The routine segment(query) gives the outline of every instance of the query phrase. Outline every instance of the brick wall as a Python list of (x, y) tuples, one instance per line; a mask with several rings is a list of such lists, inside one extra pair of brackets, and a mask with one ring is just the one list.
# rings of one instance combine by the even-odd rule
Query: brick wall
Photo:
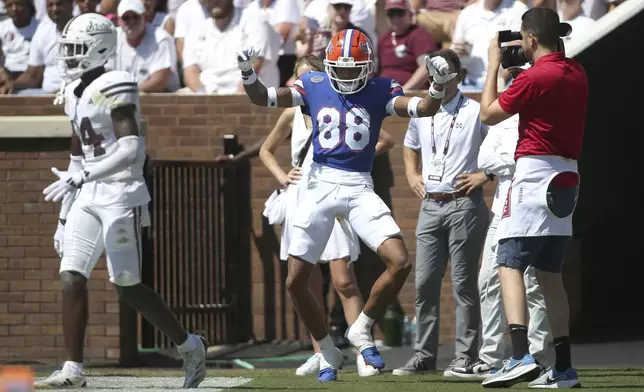
[[(0, 360), (27, 360), (45, 362), (58, 362), (63, 358), (59, 284), (57, 278), (58, 260), (52, 245), (58, 209), (52, 204), (43, 202), (41, 190), (54, 179), (49, 170), (50, 166), (67, 167), (69, 139), (3, 139), (0, 143), (0, 217), (0, 345)], [(221, 139), (225, 133), (236, 134), (247, 147), (270, 131), (280, 112), (251, 105), (245, 96), (191, 96), (149, 95), (142, 98), (143, 114), (149, 124), (148, 150), (151, 157), (158, 159), (212, 159), (222, 152)], [(119, 355), (119, 305), (107, 277), (104, 262), (100, 261), (90, 281), (90, 323), (87, 345), (87, 356), (90, 361), (115, 361)], [(253, 333), (259, 340), (265, 337), (266, 322), (264, 293), (266, 265), (260, 260), (255, 238), (263, 236), (261, 214), (265, 198), (279, 185), (256, 159), (253, 163), (252, 198), (252, 279)], [(414, 260), (414, 233), (419, 203), (408, 188), (404, 175), (401, 146), (407, 121), (389, 117), (383, 126), (398, 143), (389, 156), (395, 178), (391, 193), (395, 217), (403, 230), (406, 243)], [(0, 116), (23, 115), (63, 115), (62, 109), (51, 105), (51, 97), (0, 97)], [(441, 341), (452, 341), (454, 332), (454, 314), (449, 271), (444, 278), (442, 307)], [(400, 296), (400, 300), (406, 312), (413, 312), (414, 293), (412, 273)], [(280, 323), (272, 328), (278, 337), (293, 337), (293, 327), (290, 322), (284, 332)], [(286, 145), (278, 151), (278, 159), (286, 168), (289, 163), (289, 149)], [(274, 273), (276, 296), (282, 292), (281, 274)], [(281, 312), (281, 298), (275, 298), (276, 312)], [(281, 267), (278, 260), (273, 260), (273, 267), (278, 272)], [(493, 187), (488, 185), (486, 192), (489, 200)], [(290, 301), (286, 300), (287, 313), (292, 312)]]

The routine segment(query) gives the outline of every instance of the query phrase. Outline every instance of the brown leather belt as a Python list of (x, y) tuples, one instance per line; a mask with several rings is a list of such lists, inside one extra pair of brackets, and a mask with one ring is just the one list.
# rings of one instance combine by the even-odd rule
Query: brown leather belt
[(466, 192), (464, 191), (457, 191), (459, 192), (451, 193), (426, 193), (425, 198), (427, 200), (443, 201), (448, 200), (453, 200), (462, 197), (466, 196)]

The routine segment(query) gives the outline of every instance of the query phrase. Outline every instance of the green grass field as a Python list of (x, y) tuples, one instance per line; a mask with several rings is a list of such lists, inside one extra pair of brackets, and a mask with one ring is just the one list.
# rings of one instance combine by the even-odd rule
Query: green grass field
[[(418, 391), (429, 392), (446, 392), (453, 391), (464, 392), (484, 390), (478, 381), (463, 381), (443, 378), (442, 374), (406, 377), (399, 377), (386, 373), (376, 377), (362, 378), (350, 370), (340, 373), (338, 382), (332, 383), (319, 383), (315, 377), (296, 377), (293, 369), (268, 369), (254, 370), (234, 369), (230, 370), (210, 369), (208, 377), (250, 378), (251, 381), (241, 386), (226, 390), (235, 392), (242, 391), (309, 391), (328, 390), (354, 392), (375, 392), (379, 391), (396, 392), (414, 392)], [(644, 391), (644, 369), (612, 369), (608, 370), (584, 369), (579, 371), (583, 389), (593, 391), (618, 391), (623, 392)], [(182, 372), (150, 369), (87, 369), (88, 376), (101, 377), (88, 385), (89, 389), (104, 388), (111, 383), (109, 376), (127, 376), (156, 378), (170, 376), (180, 376)], [(526, 384), (518, 384), (511, 389), (529, 389)], [(204, 390), (223, 390), (211, 385)], [(110, 385), (111, 390), (129, 388), (120, 388)], [(175, 388), (164, 387), (165, 390), (175, 390)]]

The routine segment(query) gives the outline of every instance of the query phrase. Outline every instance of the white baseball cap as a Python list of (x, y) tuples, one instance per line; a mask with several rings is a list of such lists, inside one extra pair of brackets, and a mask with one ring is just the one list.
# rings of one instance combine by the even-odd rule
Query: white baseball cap
[(121, 0), (118, 5), (117, 12), (118, 17), (122, 17), (126, 13), (130, 11), (140, 15), (144, 15), (145, 9), (142, 0)]
[(332, 5), (337, 4), (347, 4), (352, 6), (354, 5), (354, 1), (352, 0), (331, 0), (328, 2)]

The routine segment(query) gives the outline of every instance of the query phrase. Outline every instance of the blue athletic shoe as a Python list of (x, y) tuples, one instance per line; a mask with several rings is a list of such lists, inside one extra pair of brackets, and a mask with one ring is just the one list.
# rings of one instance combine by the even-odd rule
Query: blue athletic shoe
[(557, 372), (554, 367), (550, 367), (539, 377), (527, 386), (531, 388), (546, 388), (550, 389), (561, 388), (581, 388), (581, 384), (578, 378), (576, 370), (572, 368), (570, 368), (563, 372)]
[(519, 360), (512, 358), (505, 361), (502, 368), (482, 382), (482, 386), (488, 388), (507, 388), (519, 383), (532, 381), (539, 377), (540, 372), (540, 368), (533, 357), (527, 353), (523, 358)]
[(375, 345), (369, 329), (368, 328), (360, 327), (355, 322), (346, 331), (345, 336), (351, 344), (362, 356), (366, 364), (380, 370), (384, 369), (385, 365), (384, 360)]
[(365, 363), (379, 370), (384, 369), (385, 365), (384, 360), (376, 347), (371, 347), (364, 349), (361, 353)]
[(337, 379), (337, 372), (335, 369), (331, 368), (324, 368), (319, 371), (318, 376), (318, 380), (322, 382), (327, 382), (336, 381)]

